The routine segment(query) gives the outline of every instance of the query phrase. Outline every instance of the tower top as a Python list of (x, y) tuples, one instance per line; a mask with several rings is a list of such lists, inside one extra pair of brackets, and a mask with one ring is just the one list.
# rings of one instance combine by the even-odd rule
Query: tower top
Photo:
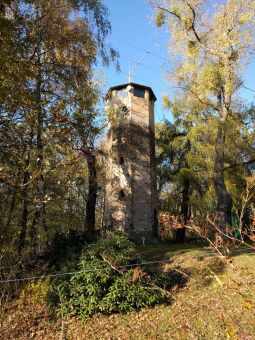
[(157, 99), (153, 91), (150, 87), (135, 83), (131, 82), (129, 83), (127, 83), (115, 86), (110, 88), (108, 91), (107, 95), (111, 93), (112, 91), (116, 90), (120, 90), (125, 88), (129, 86), (131, 86), (135, 89), (139, 89), (148, 90), (150, 94), (150, 96), (155, 102)]

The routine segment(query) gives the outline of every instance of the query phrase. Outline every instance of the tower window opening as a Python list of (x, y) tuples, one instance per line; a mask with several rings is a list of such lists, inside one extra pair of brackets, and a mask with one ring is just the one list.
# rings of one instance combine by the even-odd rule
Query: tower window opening
[(120, 164), (124, 164), (124, 159), (122, 155), (120, 158)]
[(120, 198), (124, 198), (125, 196), (124, 192), (121, 188), (120, 193)]
[(121, 106), (121, 111), (123, 114), (127, 114), (128, 113), (128, 109), (127, 106), (123, 106), (122, 108)]
[(134, 89), (134, 96), (142, 98), (145, 98), (145, 89), (135, 88)]

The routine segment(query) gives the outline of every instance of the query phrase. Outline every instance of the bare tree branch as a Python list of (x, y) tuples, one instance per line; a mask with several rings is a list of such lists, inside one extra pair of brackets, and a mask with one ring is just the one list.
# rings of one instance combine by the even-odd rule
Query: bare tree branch
[(251, 160), (240, 163), (233, 164), (223, 168), (225, 169), (223, 170), (227, 170), (229, 169), (240, 166), (251, 164), (255, 162), (255, 159), (251, 159)]
[(197, 41), (201, 43), (201, 39), (198, 34), (195, 28), (196, 15), (196, 11), (195, 11), (194, 7), (191, 6), (189, 2), (185, 1), (186, 4), (190, 9), (192, 13), (193, 18), (192, 20), (192, 24), (191, 28), (197, 40)]

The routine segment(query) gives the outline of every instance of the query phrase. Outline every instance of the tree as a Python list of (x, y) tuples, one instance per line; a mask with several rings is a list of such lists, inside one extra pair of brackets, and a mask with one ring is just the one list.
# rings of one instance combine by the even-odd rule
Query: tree
[(156, 21), (159, 26), (166, 25), (170, 28), (171, 33), (170, 44), (170, 49), (175, 58), (175, 66), (174, 75), (178, 85), (182, 88), (184, 93), (192, 97), (199, 107), (198, 113), (202, 119), (204, 111), (208, 112), (214, 117), (216, 125), (214, 168), (214, 187), (217, 199), (217, 216), (220, 229), (225, 233), (227, 224), (231, 224), (231, 215), (232, 199), (226, 187), (225, 173), (226, 151), (226, 143), (229, 121), (238, 114), (238, 99), (235, 95), (242, 85), (242, 72), (251, 60), (251, 53), (255, 50), (254, 37), (254, 8), (255, 4), (254, 0), (231, 0), (218, 3), (209, 11), (210, 1), (190, 0), (172, 1), (164, 0), (151, 2), (157, 11)]
[[(110, 24), (107, 18), (107, 10), (100, 0), (47, 1), (43, 0), (14, 0), (4, 2), (4, 12), (11, 13), (7, 17), (0, 14), (0, 43), (4, 47), (0, 51), (1, 70), (0, 97), (0, 112), (1, 158), (1, 183), (0, 190), (5, 198), (3, 209), (3, 235), (7, 235), (8, 224), (14, 229), (9, 232), (16, 236), (19, 252), (22, 252), (29, 233), (35, 256), (58, 231), (84, 226), (84, 207), (87, 201), (88, 173), (84, 160), (79, 151), (73, 148), (73, 140), (82, 140), (83, 150), (90, 150), (94, 139), (98, 132), (96, 118), (99, 113), (95, 109), (100, 93), (93, 77), (93, 67), (100, 56), (105, 65), (116, 59), (117, 53), (106, 42), (106, 38), (110, 31)], [(78, 132), (83, 130), (90, 133), (88, 139)], [(82, 114), (83, 119), (77, 120), (77, 113)]]
[(164, 124), (156, 125), (157, 131), (156, 135), (157, 137), (157, 157), (159, 186), (158, 184), (159, 193), (167, 183), (172, 182), (180, 184), (182, 193), (181, 194), (182, 196), (180, 210), (180, 214), (183, 219), (183, 223), (184, 227), (177, 230), (175, 237), (175, 241), (178, 243), (185, 243), (185, 226), (189, 220), (190, 214), (189, 204), (191, 175), (188, 163), (186, 158), (187, 154), (190, 150), (190, 142), (188, 138), (186, 138), (187, 132), (183, 130), (178, 131), (178, 127), (165, 120)]
[[(205, 226), (207, 214), (214, 214), (216, 209), (215, 200), (215, 194), (213, 190), (213, 179), (215, 152), (214, 143), (217, 130), (217, 120), (210, 110), (199, 112), (200, 108), (192, 96), (176, 94), (171, 102), (166, 96), (164, 99), (165, 107), (172, 111), (174, 123), (165, 122), (156, 126), (159, 189), (162, 191), (161, 200), (163, 210), (167, 210), (172, 215), (182, 215), (185, 224), (191, 215), (197, 224)], [(225, 178), (227, 188), (232, 197), (234, 210), (238, 211), (240, 207), (240, 195), (245, 190), (247, 179), (253, 170), (251, 166), (255, 155), (254, 142), (254, 124), (253, 107), (239, 106), (238, 113), (229, 121), (225, 146)], [(185, 235), (185, 228), (177, 229), (176, 239), (183, 240)]]

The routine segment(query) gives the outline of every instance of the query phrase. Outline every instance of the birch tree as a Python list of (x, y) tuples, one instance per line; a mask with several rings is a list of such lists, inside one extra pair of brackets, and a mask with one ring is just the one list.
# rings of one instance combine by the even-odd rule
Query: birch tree
[(198, 113), (203, 120), (202, 112), (207, 111), (215, 118), (217, 125), (214, 145), (215, 149), (214, 166), (214, 187), (217, 199), (217, 217), (219, 226), (222, 232), (225, 233), (227, 224), (231, 224), (231, 215), (232, 199), (226, 187), (225, 174), (225, 165), (227, 161), (225, 155), (225, 146), (229, 121), (238, 113), (238, 93), (243, 83), (243, 73), (251, 61), (255, 48), (255, 0), (227, 0), (215, 3), (214, 1), (204, 0), (153, 0), (152, 4), (156, 12), (156, 22), (159, 27), (164, 25), (168, 28), (170, 36), (169, 43), (169, 52), (173, 58), (174, 67), (168, 78), (176, 82), (187, 96), (191, 96), (199, 108)]

